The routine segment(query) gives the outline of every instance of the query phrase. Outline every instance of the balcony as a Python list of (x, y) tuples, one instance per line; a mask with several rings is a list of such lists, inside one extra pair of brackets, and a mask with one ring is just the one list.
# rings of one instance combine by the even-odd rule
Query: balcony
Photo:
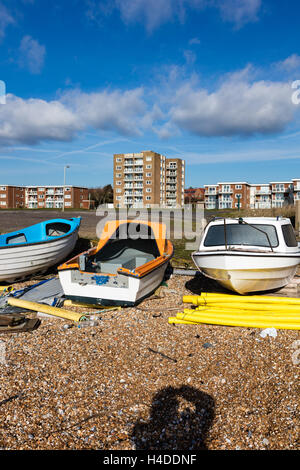
[(134, 169), (135, 174), (136, 173), (143, 173), (144, 172), (143, 167), (139, 167), (141, 166), (137, 167)]
[(227, 198), (221, 197), (219, 200), (220, 204), (224, 204), (229, 203), (231, 204), (233, 200), (231, 199), (233, 198)]
[(205, 191), (205, 196), (213, 195), (217, 195), (218, 193), (217, 189), (212, 190), (208, 189), (206, 190)]
[(233, 190), (229, 188), (220, 188), (219, 190), (219, 194), (233, 194)]
[(125, 168), (124, 170), (124, 174), (126, 174), (133, 173), (133, 169), (131, 168)]
[(255, 194), (258, 195), (269, 195), (271, 194), (271, 190), (256, 190)]

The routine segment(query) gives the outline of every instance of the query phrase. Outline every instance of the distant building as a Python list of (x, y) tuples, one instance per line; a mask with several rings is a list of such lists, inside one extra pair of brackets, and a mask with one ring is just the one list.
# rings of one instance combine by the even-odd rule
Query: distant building
[(203, 188), (194, 188), (190, 187), (190, 188), (185, 189), (184, 194), (185, 203), (187, 204), (190, 203), (204, 201), (205, 195), (205, 189)]
[(185, 165), (184, 160), (173, 158), (167, 158), (162, 155), (152, 151), (144, 151), (139, 153), (119, 154), (114, 154), (114, 206), (121, 208), (131, 208), (176, 207), (180, 207), (184, 205)]
[(0, 186), (0, 208), (5, 209), (25, 208), (32, 209), (41, 209), (46, 208), (63, 209), (64, 207), (67, 209), (89, 209), (90, 205), (88, 189), (83, 187), (69, 186), (29, 186), (21, 187), (8, 185)]
[(239, 208), (244, 208), (248, 207), (250, 202), (249, 185), (247, 182), (221, 182), (215, 185), (205, 185), (205, 207), (208, 209), (214, 209)]
[(205, 209), (224, 209), (228, 208), (233, 209), (240, 207), (242, 209), (250, 208), (253, 209), (263, 209), (283, 207), (284, 205), (293, 204), (296, 200), (300, 200), (300, 179), (294, 179), (291, 181), (287, 181), (264, 183), (258, 183), (252, 184), (245, 182), (220, 182), (214, 185), (205, 185)]
[(0, 185), (0, 209), (17, 208), (21, 208), (25, 207), (25, 187), (8, 185)]

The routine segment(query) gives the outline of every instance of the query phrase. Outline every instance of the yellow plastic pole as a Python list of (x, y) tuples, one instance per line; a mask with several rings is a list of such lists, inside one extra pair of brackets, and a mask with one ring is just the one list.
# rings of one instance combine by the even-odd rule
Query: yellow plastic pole
[(81, 313), (73, 312), (59, 308), (53, 307), (47, 305), (29, 301), (19, 299), (12, 297), (8, 297), (8, 304), (12, 306), (20, 307), (26, 309), (44, 313), (73, 321), (78, 322), (84, 319), (86, 317)]
[(298, 315), (290, 314), (285, 314), (277, 313), (273, 314), (270, 312), (261, 312), (237, 311), (233, 312), (230, 310), (210, 309), (200, 310), (202, 311), (188, 309), (184, 309), (183, 313), (178, 314), (177, 318), (181, 318), (182, 315), (188, 315), (197, 318), (209, 315), (210, 316), (216, 316), (226, 318), (237, 318), (246, 319), (244, 318), (263, 320), (269, 321), (270, 320), (274, 320), (282, 322), (288, 321), (299, 322), (300, 325), (300, 319)]
[(282, 314), (289, 313), (297, 315), (300, 317), (300, 306), (288, 304), (289, 305), (278, 304), (280, 305), (274, 304), (257, 304), (235, 303), (226, 303), (210, 302), (205, 305), (198, 305), (195, 310), (201, 311), (208, 308), (230, 310), (243, 310), (247, 312), (251, 311), (255, 313), (259, 311), (259, 312), (263, 312), (282, 313)]
[(206, 294), (202, 296), (183, 296), (183, 303), (191, 303), (194, 305), (199, 305), (206, 304), (210, 302), (221, 303), (245, 303), (268, 304), (299, 305), (300, 307), (300, 298), (279, 297), (265, 296), (244, 296), (221, 294)]
[(177, 319), (182, 320), (206, 324), (212, 324), (228, 326), (252, 327), (257, 328), (262, 328), (273, 327), (279, 329), (285, 329), (300, 330), (300, 322), (295, 322), (291, 320), (287, 322), (282, 322), (278, 320), (262, 320), (247, 318), (240, 317), (232, 318), (221, 316), (213, 316), (208, 314), (195, 318), (195, 315), (177, 314)]

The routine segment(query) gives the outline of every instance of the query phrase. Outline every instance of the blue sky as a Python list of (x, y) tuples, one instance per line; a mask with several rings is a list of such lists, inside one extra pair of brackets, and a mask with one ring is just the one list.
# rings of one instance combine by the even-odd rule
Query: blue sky
[(299, 21), (300, 7), (297, 1), (261, 0), (0, 0), (0, 78), (6, 85), (6, 104), (0, 104), (0, 136), (1, 184), (63, 184), (63, 167), (68, 163), (67, 182), (75, 185), (96, 186), (112, 183), (112, 154), (153, 150), (170, 157), (184, 158), (187, 163), (186, 187), (232, 180), (254, 182), (281, 181), (300, 176), (300, 91), (300, 39)]

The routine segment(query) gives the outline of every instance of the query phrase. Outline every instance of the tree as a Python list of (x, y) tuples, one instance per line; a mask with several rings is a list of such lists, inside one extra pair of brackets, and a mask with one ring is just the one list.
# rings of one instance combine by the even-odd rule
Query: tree
[(112, 203), (113, 201), (113, 189), (111, 185), (112, 184), (108, 184), (103, 187), (99, 187), (91, 188), (89, 191), (89, 195), (90, 199), (95, 201), (96, 205), (99, 205), (107, 203)]

